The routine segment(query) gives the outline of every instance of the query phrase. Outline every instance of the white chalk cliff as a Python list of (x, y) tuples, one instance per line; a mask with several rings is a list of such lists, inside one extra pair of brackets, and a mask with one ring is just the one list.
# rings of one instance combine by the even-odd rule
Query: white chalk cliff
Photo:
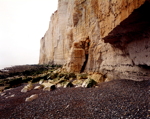
[(58, 10), (51, 16), (51, 20), (47, 31), (41, 41), (40, 57), (39, 64), (47, 64), (51, 63), (64, 65), (67, 68), (68, 72), (98, 72), (103, 74), (107, 77), (111, 79), (128, 79), (140, 81), (141, 80), (147, 80), (150, 76), (150, 19), (148, 13), (150, 10), (150, 0), (59, 0), (58, 6)]

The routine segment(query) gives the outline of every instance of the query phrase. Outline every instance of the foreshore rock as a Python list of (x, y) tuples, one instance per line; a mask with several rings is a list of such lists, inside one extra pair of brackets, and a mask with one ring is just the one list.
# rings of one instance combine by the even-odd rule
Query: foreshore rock
[(45, 91), (50, 91), (55, 89), (55, 85), (51, 83), (44, 83), (42, 84), (44, 88), (42, 89)]
[(33, 86), (31, 82), (29, 82), (28, 85), (24, 86), (24, 87), (21, 91), (21, 92), (25, 93), (33, 89)]
[(96, 82), (92, 79), (87, 79), (83, 82), (82, 87), (84, 87), (89, 88), (94, 86), (95, 84), (96, 86)]
[[(146, 13), (150, 10), (150, 0), (59, 0), (58, 9), (51, 17), (49, 28), (41, 40), (40, 58), (39, 63), (42, 64), (47, 64), (51, 63), (64, 65), (68, 72), (97, 72), (102, 74), (109, 79), (129, 79), (138, 81), (145, 80), (149, 79), (150, 75), (150, 42), (149, 38), (150, 34), (149, 30), (150, 26), (150, 19)], [(86, 38), (90, 39), (88, 43), (86, 43)]]

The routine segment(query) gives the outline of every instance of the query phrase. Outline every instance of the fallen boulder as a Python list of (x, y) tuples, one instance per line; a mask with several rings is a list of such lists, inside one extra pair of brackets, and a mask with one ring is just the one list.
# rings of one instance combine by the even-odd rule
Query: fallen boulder
[(99, 73), (95, 73), (93, 74), (89, 77), (98, 83), (104, 82), (105, 78), (103, 77), (105, 76)]
[(65, 88), (69, 87), (73, 87), (73, 84), (70, 82), (69, 81), (65, 81), (63, 84), (64, 89)]
[(27, 85), (20, 91), (23, 92), (24, 92), (24, 93), (29, 91), (33, 89), (33, 86), (31, 82), (29, 82), (28, 85)]

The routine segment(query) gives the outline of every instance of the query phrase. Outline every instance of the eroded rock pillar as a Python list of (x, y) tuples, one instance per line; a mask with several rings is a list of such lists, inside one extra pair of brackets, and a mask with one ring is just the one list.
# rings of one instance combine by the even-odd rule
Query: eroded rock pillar
[(74, 42), (70, 52), (70, 56), (68, 60), (67, 67), (68, 72), (83, 72), (86, 66), (88, 59), (89, 52), (88, 49), (89, 51), (90, 41), (88, 37), (85, 41)]

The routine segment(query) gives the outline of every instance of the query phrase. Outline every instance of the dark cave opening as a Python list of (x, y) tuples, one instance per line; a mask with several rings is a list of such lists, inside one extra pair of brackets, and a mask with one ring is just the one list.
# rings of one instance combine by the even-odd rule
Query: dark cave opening
[(150, 70), (149, 54), (150, 52), (150, 17), (149, 13), (150, 9), (150, 0), (146, 0), (145, 3), (138, 8), (133, 11), (128, 17), (117, 26), (104, 38), (103, 38), (105, 43), (110, 43), (114, 48), (118, 48), (123, 51), (125, 55), (132, 59), (133, 63), (141, 69), (148, 70)]
[(150, 2), (148, 1), (147, 1), (137, 9), (135, 9), (129, 17), (123, 21), (116, 27), (104, 38), (103, 38), (105, 43), (109, 43), (113, 45), (118, 48), (123, 48), (129, 43), (135, 40), (139, 40), (145, 37), (150, 37), (150, 15), (148, 13), (150, 10)]
[(85, 69), (88, 61), (89, 53), (90, 42), (89, 35), (84, 42), (83, 41), (81, 47), (82, 45), (82, 47), (85, 51), (85, 60), (81, 68), (80, 73), (84, 72)]
[(86, 65), (88, 61), (88, 56), (90, 55), (86, 54), (85, 55), (85, 60), (81, 69), (80, 73), (84, 72)]
[(138, 65), (139, 67), (147, 70), (150, 70), (150, 66), (149, 66), (145, 64), (146, 65)]

